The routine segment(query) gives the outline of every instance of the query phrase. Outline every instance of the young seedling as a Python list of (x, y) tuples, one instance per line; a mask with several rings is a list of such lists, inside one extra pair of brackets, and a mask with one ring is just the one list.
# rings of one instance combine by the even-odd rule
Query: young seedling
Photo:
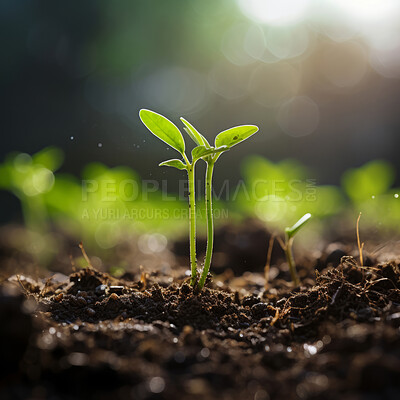
[[(211, 263), (213, 247), (214, 232), (213, 223), (212, 200), (212, 180), (214, 165), (221, 153), (226, 151), (235, 145), (245, 140), (258, 131), (258, 127), (251, 125), (238, 126), (219, 133), (215, 140), (215, 145), (211, 146), (205, 137), (198, 132), (189, 122), (182, 118), (181, 120), (185, 126), (184, 129), (197, 146), (192, 151), (192, 159), (191, 163), (185, 153), (185, 143), (180, 131), (173, 123), (161, 115), (149, 110), (142, 109), (139, 114), (141, 119), (144, 124), (153, 134), (173, 148), (181, 154), (183, 161), (179, 159), (168, 160), (158, 165), (163, 166), (168, 166), (177, 168), (181, 170), (186, 170), (188, 174), (189, 194), (189, 205), (190, 209), (189, 218), (189, 225), (191, 276), (191, 285), (199, 291), (204, 287)], [(203, 159), (207, 164), (205, 190), (207, 225), (207, 246), (204, 267), (199, 280), (197, 276), (196, 243), (195, 234), (196, 234), (195, 191), (195, 164), (199, 159)]]
[(141, 109), (139, 113), (140, 118), (143, 123), (150, 131), (154, 135), (180, 153), (183, 159), (170, 159), (159, 164), (159, 166), (167, 166), (176, 168), (180, 170), (186, 170), (188, 175), (189, 199), (189, 228), (190, 250), (191, 278), (191, 284), (194, 288), (197, 283), (196, 237), (195, 184), (195, 164), (200, 158), (227, 150), (227, 146), (221, 146), (217, 148), (209, 146), (200, 145), (194, 148), (191, 153), (192, 161), (190, 162), (185, 152), (185, 143), (182, 135), (179, 129), (170, 121), (162, 115), (146, 109)]
[(294, 237), (295, 235), (304, 225), (311, 217), (311, 213), (307, 213), (302, 217), (291, 227), (287, 227), (285, 230), (285, 240), (284, 244), (280, 239), (279, 241), (281, 246), (285, 253), (286, 258), (288, 263), (291, 276), (293, 282), (297, 287), (300, 283), (297, 273), (295, 261), (293, 255), (292, 249)]
[[(212, 181), (214, 166), (216, 162), (222, 153), (228, 150), (232, 147), (247, 139), (258, 131), (258, 127), (254, 125), (237, 126), (221, 132), (216, 136), (214, 145), (216, 149), (221, 149), (223, 150), (200, 157), (207, 163), (205, 182), (205, 195), (206, 207), (207, 229), (207, 245), (204, 265), (197, 288), (200, 290), (204, 287), (210, 267), (212, 258), (214, 235), (212, 200)], [(196, 130), (193, 125), (183, 118), (180, 119), (184, 123), (186, 132), (195, 143), (196, 145), (210, 149), (212, 148), (205, 137)]]

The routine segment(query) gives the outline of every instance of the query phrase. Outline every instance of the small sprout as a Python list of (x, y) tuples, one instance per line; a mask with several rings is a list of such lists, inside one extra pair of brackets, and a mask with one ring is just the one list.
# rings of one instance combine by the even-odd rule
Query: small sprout
[[(258, 131), (258, 127), (253, 125), (247, 125), (231, 128), (218, 134), (215, 140), (215, 145), (211, 146), (205, 137), (196, 130), (193, 125), (183, 118), (180, 119), (184, 125), (184, 130), (197, 146), (191, 151), (192, 161), (190, 162), (185, 152), (185, 142), (179, 129), (170, 121), (161, 115), (150, 110), (142, 109), (139, 113), (140, 118), (146, 127), (157, 137), (176, 150), (182, 155), (183, 161), (179, 159), (173, 159), (162, 162), (158, 165), (172, 167), (182, 170), (186, 169), (188, 174), (189, 192), (189, 205), (190, 209), (189, 218), (189, 226), (191, 274), (191, 285), (199, 291), (204, 287), (211, 263), (214, 236), (213, 227), (212, 204), (212, 177), (214, 165), (221, 154), (242, 141), (244, 141)], [(197, 275), (196, 242), (195, 180), (195, 164), (199, 159), (203, 159), (207, 164), (205, 188), (207, 223), (207, 247), (204, 267), (199, 279)]]
[(281, 246), (285, 253), (293, 283), (297, 286), (301, 283), (300, 282), (297, 274), (295, 261), (293, 255), (292, 249), (294, 236), (304, 225), (311, 217), (311, 213), (307, 213), (302, 217), (291, 227), (287, 227), (285, 230), (285, 242), (283, 243), (280, 241)]
[[(206, 138), (202, 135), (187, 121), (181, 118), (186, 127), (185, 130), (189, 136), (198, 146), (192, 153), (196, 150), (196, 155), (204, 160), (207, 165), (205, 181), (205, 195), (207, 223), (207, 244), (206, 253), (203, 270), (198, 283), (197, 289), (200, 290), (204, 287), (210, 267), (212, 258), (214, 234), (212, 203), (212, 180), (214, 165), (222, 153), (229, 150), (230, 148), (247, 139), (258, 131), (258, 127), (253, 125), (246, 125), (234, 127), (219, 133), (215, 139), (215, 147), (210, 146)], [(208, 152), (204, 149), (208, 149)]]

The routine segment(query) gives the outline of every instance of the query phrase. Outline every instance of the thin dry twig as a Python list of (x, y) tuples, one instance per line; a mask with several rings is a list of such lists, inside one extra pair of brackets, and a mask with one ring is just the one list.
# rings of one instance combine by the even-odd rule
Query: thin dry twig
[(356, 228), (357, 242), (359, 253), (360, 266), (363, 266), (363, 251), (364, 243), (361, 243), (360, 241), (359, 228), (359, 222), (362, 214), (360, 211), (358, 218), (357, 217)]
[(25, 293), (26, 296), (30, 296), (31, 293), (26, 289), (22, 282), (20, 278), (20, 276), (18, 273), (16, 276), (18, 282)]
[(45, 284), (40, 292), (39, 296), (42, 297), (43, 297), (48, 286), (51, 282), (52, 281), (52, 277), (48, 277), (45, 283)]
[(146, 289), (147, 285), (148, 274), (145, 271), (143, 266), (141, 265), (139, 266), (141, 274), (140, 281), (142, 283), (143, 287), (143, 289)]
[(24, 292), (24, 295), (28, 298), (32, 297), (37, 303), (40, 300), (37, 298), (37, 294), (31, 293), (24, 285), (21, 280), (21, 278), (19, 274), (17, 274), (16, 277), (19, 284)]
[(83, 244), (81, 241), (79, 244), (79, 249), (80, 247), (83, 256), (88, 264), (88, 267), (93, 268), (93, 267), (89, 258), (83, 246)]
[(277, 307), (275, 310), (275, 315), (273, 319), (272, 320), (270, 325), (272, 326), (276, 323), (279, 318), (280, 315), (279, 310)]
[(283, 240), (278, 236), (276, 238), (278, 242), (282, 249), (283, 250), (287, 249), (286, 248), (286, 246)]
[(269, 240), (269, 244), (266, 263), (264, 270), (265, 280), (265, 289), (269, 288), (268, 287), (269, 279), (270, 266), (272, 253), (274, 241), (275, 239), (275, 234), (272, 234)]
[(73, 257), (71, 253), (69, 256), (69, 257), (71, 265), (72, 271), (75, 272), (76, 270), (75, 262)]

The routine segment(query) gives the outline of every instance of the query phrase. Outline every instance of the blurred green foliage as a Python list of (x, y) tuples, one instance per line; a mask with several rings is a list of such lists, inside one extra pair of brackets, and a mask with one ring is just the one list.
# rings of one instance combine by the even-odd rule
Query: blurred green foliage
[(142, 65), (143, 60), (152, 63), (184, 61), (188, 64), (193, 63), (198, 67), (208, 63), (210, 59), (215, 58), (215, 53), (219, 54), (218, 47), (226, 29), (232, 26), (233, 21), (247, 21), (228, 0), (222, 0), (218, 2), (207, 0), (198, 1), (190, 0), (183, 2), (179, 0), (162, 1), (154, 0), (139, 3), (128, 0), (120, 0), (112, 2), (102, 0), (97, 3), (97, 12), (101, 23), (101, 29), (87, 45), (85, 65), (90, 69), (101, 64), (103, 73), (102, 79), (118, 76), (130, 75), (133, 69)]
[[(114, 247), (124, 237), (134, 234), (139, 235), (157, 233), (176, 238), (187, 235), (188, 210), (185, 196), (172, 195), (154, 181), (143, 181), (133, 169), (123, 166), (111, 168), (99, 163), (89, 163), (82, 173), (82, 179), (61, 173), (55, 173), (62, 163), (64, 154), (58, 149), (49, 147), (31, 156), (24, 153), (12, 153), (0, 165), (0, 188), (14, 194), (20, 201), (26, 225), (38, 245), (31, 246), (44, 250), (51, 239), (44, 241), (39, 238), (47, 234), (53, 226), (78, 240), (104, 248)], [(269, 229), (281, 231), (308, 212), (313, 214), (312, 227), (306, 231), (318, 234), (329, 225), (329, 219), (346, 218), (350, 227), (354, 225), (355, 217), (361, 210), (363, 226), (399, 233), (400, 221), (400, 188), (392, 188), (396, 175), (391, 165), (383, 161), (372, 161), (358, 168), (346, 171), (342, 178), (342, 187), (317, 185), (312, 172), (296, 160), (285, 160), (275, 163), (258, 156), (248, 157), (243, 164), (244, 183), (238, 186), (230, 199), (216, 198), (214, 212), (219, 223), (245, 216), (252, 216), (264, 221)], [(198, 205), (200, 232), (204, 233), (205, 223), (204, 201), (199, 200)], [(52, 252), (56, 251), (56, 246), (52, 242)]]
[(344, 208), (344, 199), (340, 189), (334, 186), (318, 186), (315, 179), (308, 179), (312, 175), (308, 169), (295, 160), (284, 160), (278, 163), (274, 163), (264, 158), (258, 156), (248, 158), (243, 165), (243, 172), (246, 188), (238, 198), (238, 205), (245, 213), (255, 216), (261, 220), (265, 221), (268, 226), (274, 229), (282, 230), (308, 212), (314, 215), (314, 220), (318, 220), (338, 214)]
[(55, 181), (54, 172), (61, 166), (63, 159), (63, 154), (58, 148), (48, 147), (32, 156), (25, 153), (11, 153), (0, 167), (0, 188), (7, 190), (13, 193), (20, 201), (25, 220), (26, 225), (32, 230), (44, 232), (46, 228), (47, 218), (47, 212), (44, 198), (45, 194), (52, 190)]
[(391, 164), (381, 160), (374, 160), (358, 168), (349, 170), (344, 173), (342, 179), (342, 185), (344, 190), (351, 202), (351, 208), (349, 211), (355, 214), (362, 211), (363, 216), (362, 220), (365, 225), (369, 227), (380, 227), (387, 230), (398, 232), (400, 229), (400, 197), (399, 199), (400, 188), (391, 188), (395, 180), (395, 171)]
[(388, 192), (388, 191), (393, 184), (395, 179), (395, 172), (393, 167), (387, 162), (380, 160), (376, 160), (368, 163), (357, 169), (350, 169), (344, 173), (342, 180), (342, 184), (345, 191), (349, 198), (356, 204), (377, 196), (383, 195)]
[(69, 175), (53, 173), (62, 165), (63, 153), (57, 148), (47, 148), (32, 156), (24, 153), (12, 153), (0, 166), (0, 188), (12, 192), (20, 201), (25, 223), (30, 232), (45, 234), (49, 229), (50, 223), (70, 235), (88, 243), (94, 243), (103, 248), (113, 247), (124, 235), (152, 231), (157, 231), (167, 234), (178, 234), (187, 226), (184, 200), (169, 197), (154, 186), (154, 182), (145, 187), (135, 171), (127, 167), (109, 168), (99, 163), (90, 163), (84, 169), (81, 180)]
[(99, 163), (92, 163), (87, 165), (82, 174), (82, 182), (71, 176), (58, 176), (52, 190), (46, 194), (46, 203), (56, 223), (63, 229), (69, 231), (71, 235), (79, 235), (88, 243), (95, 241), (101, 248), (109, 248), (115, 246), (123, 236), (134, 233), (138, 234), (151, 231), (157, 231), (166, 234), (179, 233), (186, 224), (186, 219), (178, 212), (185, 209), (186, 204), (182, 201), (169, 198), (165, 201), (165, 194), (151, 187), (148, 191), (143, 191), (143, 186), (136, 172), (127, 167), (121, 167), (109, 168)]

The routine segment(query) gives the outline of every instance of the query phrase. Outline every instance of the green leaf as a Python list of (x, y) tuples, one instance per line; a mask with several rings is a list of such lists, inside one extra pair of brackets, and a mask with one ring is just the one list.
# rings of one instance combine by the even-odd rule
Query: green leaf
[(170, 121), (163, 116), (150, 110), (145, 109), (141, 109), (139, 113), (140, 118), (144, 125), (157, 137), (182, 154), (184, 153), (185, 149), (185, 143), (181, 133), (177, 127)]
[(293, 237), (300, 229), (311, 217), (312, 216), (309, 212), (302, 217), (290, 228), (286, 228), (285, 231), (289, 239)]
[(64, 159), (63, 152), (59, 149), (55, 147), (47, 147), (32, 156), (32, 159), (35, 164), (39, 164), (50, 170), (54, 172), (56, 170), (60, 167)]
[(260, 129), (254, 125), (243, 125), (241, 126), (233, 127), (218, 134), (215, 140), (215, 147), (219, 147), (223, 145), (230, 147), (234, 146), (243, 141), (247, 139), (258, 131)]
[(208, 142), (206, 138), (198, 132), (195, 127), (188, 122), (188, 121), (181, 117), (181, 120), (185, 126), (185, 130), (190, 137), (196, 144), (200, 146), (211, 147)]
[(186, 166), (181, 160), (177, 159), (172, 159), (163, 162), (158, 165), (161, 166), (165, 166), (172, 167), (176, 168), (180, 170), (186, 169)]
[(395, 170), (391, 164), (382, 160), (375, 160), (367, 163), (359, 168), (346, 170), (342, 178), (342, 185), (346, 193), (354, 203), (361, 203), (373, 196), (377, 197), (377, 196), (385, 194), (393, 184), (395, 180)]
[(198, 159), (206, 156), (220, 153), (228, 150), (230, 149), (226, 146), (222, 146), (217, 148), (212, 147), (208, 148), (204, 146), (198, 146), (192, 150), (192, 160), (194, 161), (198, 160)]
[(4, 165), (0, 165), (0, 188), (3, 189), (11, 189), (12, 185), (10, 166), (6, 164), (2, 164)]

